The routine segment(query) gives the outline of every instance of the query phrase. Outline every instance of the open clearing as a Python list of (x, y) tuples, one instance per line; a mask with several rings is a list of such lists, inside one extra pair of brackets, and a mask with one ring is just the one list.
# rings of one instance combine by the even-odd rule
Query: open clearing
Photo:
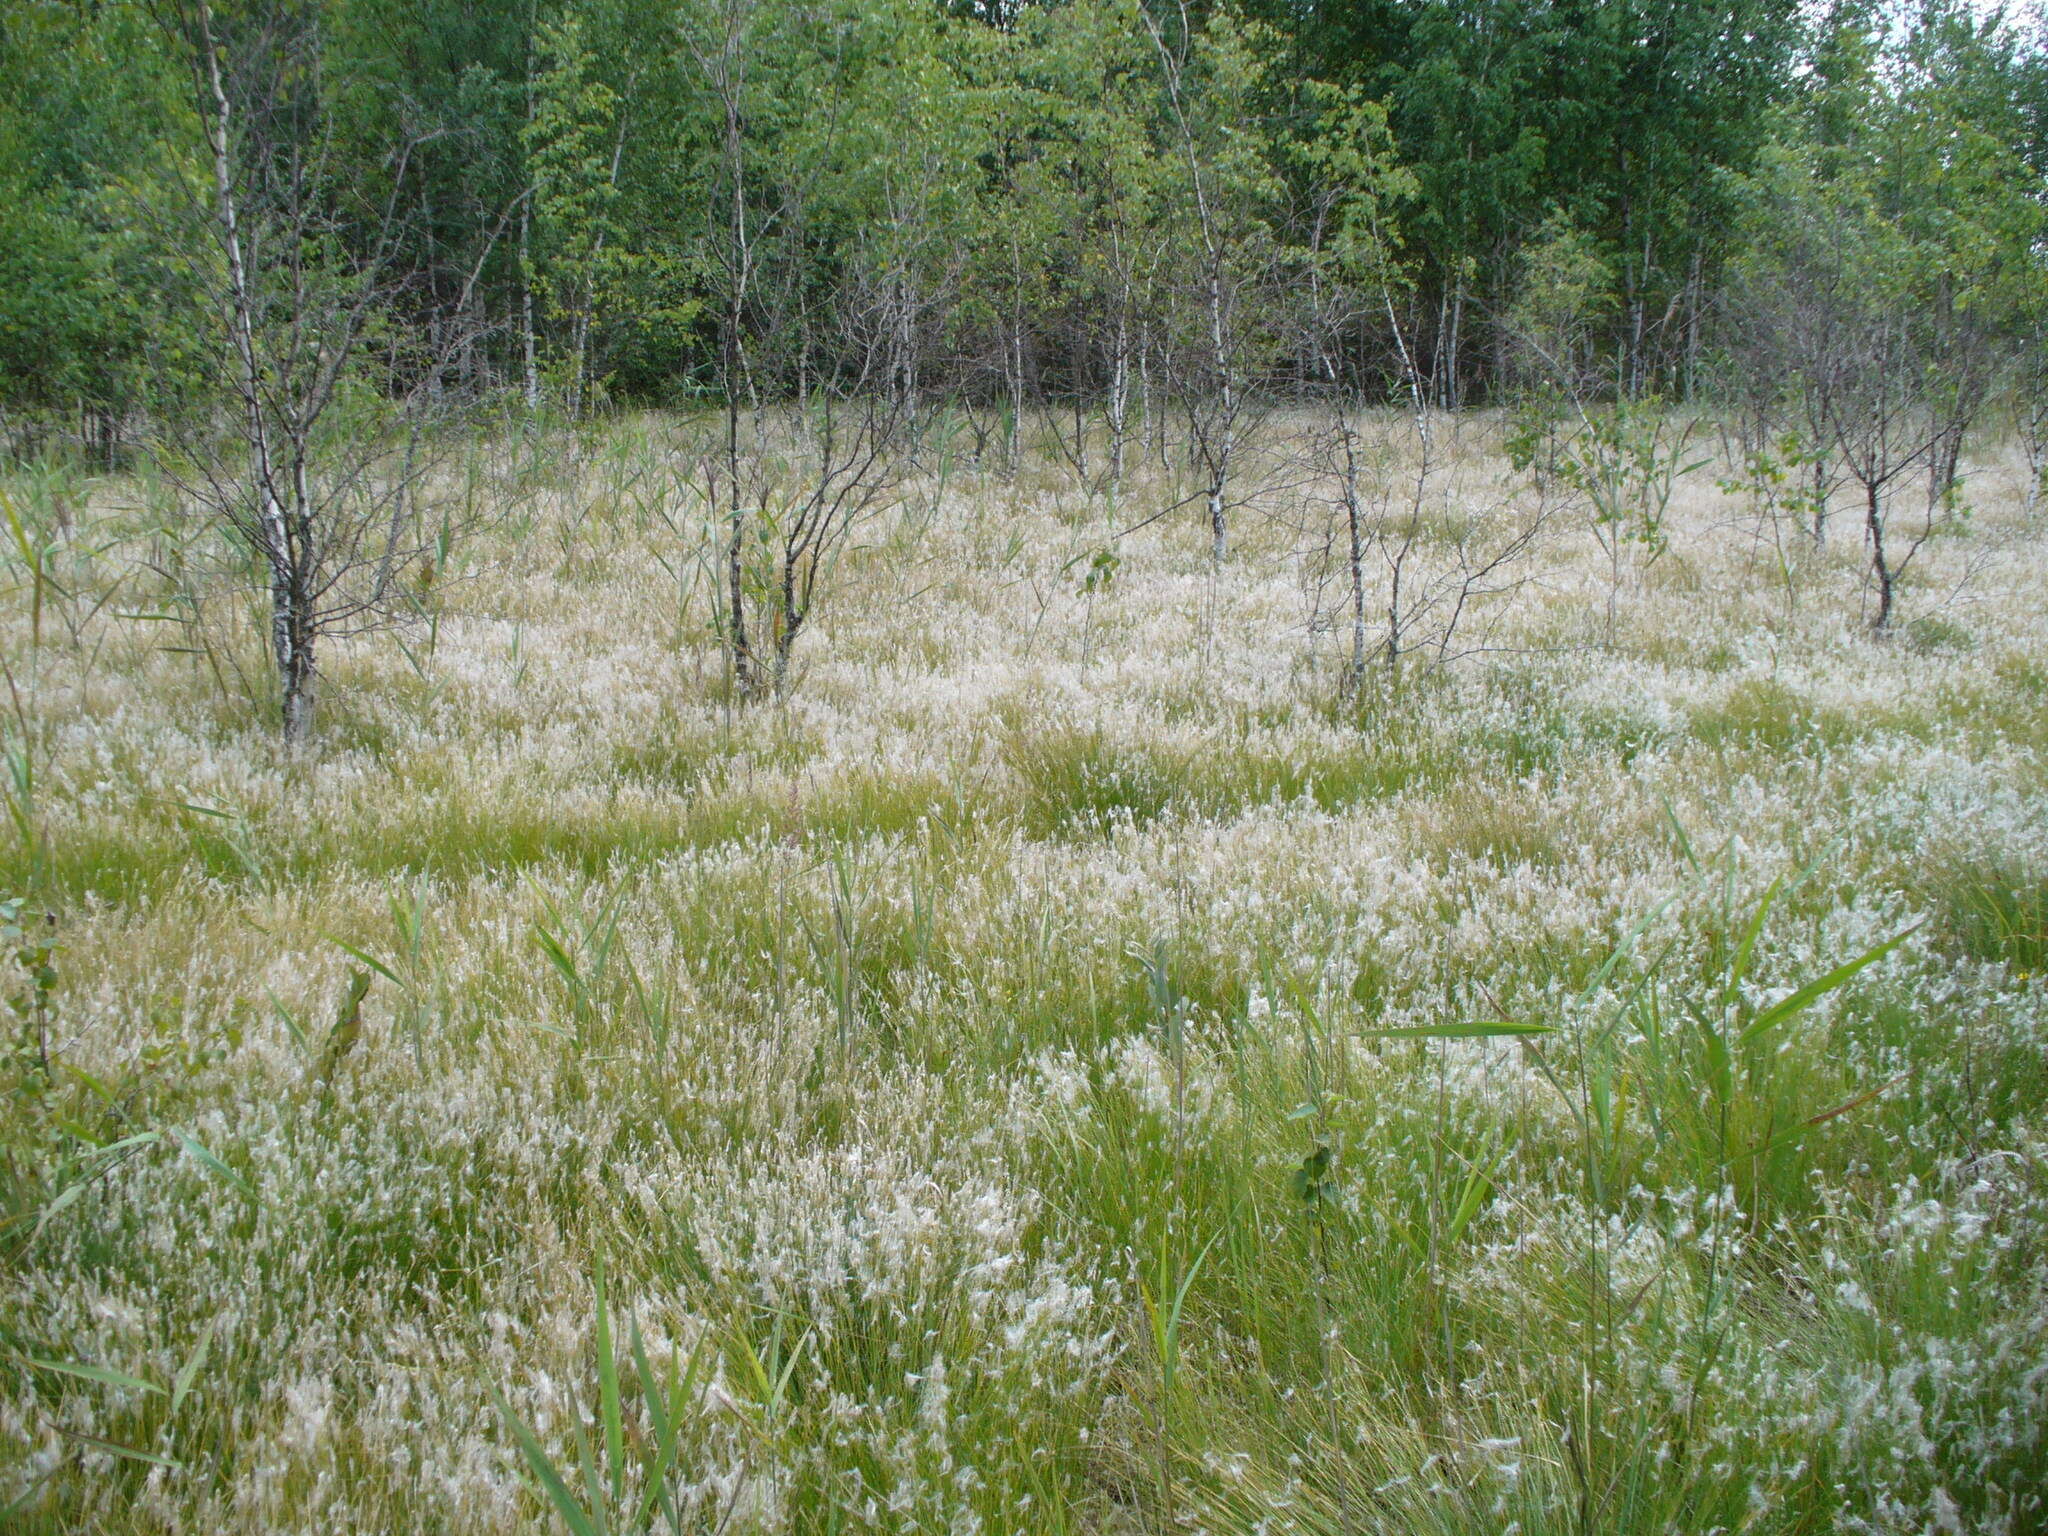
[[(629, 417), (581, 436), (501, 439), (469, 471), (500, 513), (438, 570), (419, 625), (331, 647), (312, 747), (287, 761), (263, 706), (267, 662), (245, 592), (171, 610), (164, 487), (139, 477), (15, 476), (18, 505), (69, 510), (44, 603), (19, 581), (0, 610), (14, 695), (6, 888), (55, 916), (52, 988), (9, 970), (23, 1028), (8, 1079), (0, 1317), (0, 1492), (21, 1531), (483, 1532), (560, 1528), (565, 1499), (595, 1528), (700, 1531), (2040, 1531), (2048, 1402), (2047, 997), (2048, 526), (2003, 451), (1970, 468), (1971, 518), (1931, 539), (1911, 567), (1898, 632), (1872, 640), (1853, 515), (1818, 556), (1774, 535), (1706, 466), (1680, 482), (1662, 555), (1626, 549), (1608, 636), (1609, 557), (1569, 507), (1459, 634), (1480, 651), (1343, 697), (1344, 634), (1311, 624), (1301, 495), (1242, 510), (1220, 569), (1192, 510), (1108, 537), (1179, 494), (1151, 466), (1114, 513), (1041, 455), (1011, 479), (957, 455), (911, 479), (840, 560), (784, 701), (730, 700), (691, 509), (666, 477), (668, 421)], [(1440, 470), (1423, 557), (1530, 493), (1474, 417)]]

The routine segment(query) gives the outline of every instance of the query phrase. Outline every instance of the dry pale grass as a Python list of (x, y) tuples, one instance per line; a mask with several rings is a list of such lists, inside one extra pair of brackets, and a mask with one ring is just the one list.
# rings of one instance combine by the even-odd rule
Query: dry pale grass
[[(1181, 493), (1151, 460), (1113, 504), (1040, 457), (1016, 480), (937, 452), (845, 554), (784, 702), (741, 708), (724, 687), (692, 502), (670, 476), (672, 422), (632, 419), (572, 441), (494, 442), (477, 472), (497, 517), (436, 574), (416, 624), (329, 650), (316, 750), (284, 761), (262, 708), (259, 637), (208, 536), (146, 479), (63, 480), (88, 510), (54, 541), (39, 635), (24, 569), (0, 609), (15, 700), (7, 886), (56, 919), (47, 1009), (17, 974), (26, 1044), (9, 1056), (0, 1319), (0, 1495), (17, 1530), (508, 1532), (562, 1519), (688, 1531), (1548, 1531), (2038, 1531), (2048, 1368), (2042, 1135), (2048, 535), (2003, 453), (1975, 468), (1969, 523), (1931, 539), (1909, 573), (1902, 632), (1873, 642), (1850, 519), (1822, 553), (1782, 543), (1704, 469), (1681, 484), (1662, 556), (1629, 552), (1609, 637), (1607, 562), (1570, 506), (1460, 632), (1485, 650), (1344, 696), (1326, 508), (1299, 485), (1241, 509), (1234, 558), (1214, 571), (1193, 510), (1117, 536)], [(1481, 419), (1463, 424), (1428, 493), (1425, 572), (1534, 505)], [(1910, 928), (1901, 944), (1747, 1044), (1771, 1003)], [(1405, 1038), (1482, 1018), (1554, 1029), (1518, 1038)], [(1115, 546), (1113, 579), (1082, 591), (1094, 552)], [(49, 479), (13, 489), (33, 521)]]

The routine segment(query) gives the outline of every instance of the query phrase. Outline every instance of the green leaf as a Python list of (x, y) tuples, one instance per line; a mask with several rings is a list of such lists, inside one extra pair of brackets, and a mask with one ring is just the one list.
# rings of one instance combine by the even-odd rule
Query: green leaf
[[(113, 1088), (99, 1077), (73, 1063), (66, 1062), (62, 1064), (65, 1071), (108, 1104), (113, 1105), (118, 1104), (119, 1096)], [(103, 1152), (113, 1148), (101, 1148)]]
[(42, 1370), (71, 1376), (101, 1384), (149, 1394), (163, 1395), (163, 1389), (155, 1384), (111, 1368), (74, 1362), (52, 1361), (10, 1353), (8, 1357), (20, 1363)]
[(209, 1354), (214, 1334), (220, 1319), (218, 1315), (204, 1326), (192, 1351), (174, 1379), (169, 1411), (173, 1420), (177, 1416)]
[(1681, 852), (1696, 874), (1699, 870), (1699, 862), (1691, 840), (1668, 797), (1659, 790), (1658, 797), (1664, 811), (1666, 820), (1678, 840)]
[(406, 984), (387, 966), (366, 952), (330, 934), (323, 933), (323, 937), (394, 984), (404, 989)]
[(601, 1528), (577, 1500), (530, 1429), (512, 1410), (501, 1394), (497, 1394), (497, 1403), (502, 1416), (511, 1430), (523, 1458), (552, 1505), (575, 1536), (602, 1536)]
[(1327, 1142), (1317, 1142), (1293, 1172), (1292, 1181), (1297, 1197), (1312, 1208), (1331, 1197), (1334, 1191), (1334, 1182), (1328, 1177), (1334, 1158), (1333, 1150)]
[(303, 1051), (310, 1049), (310, 1042), (303, 1028), (292, 1013), (273, 991), (266, 988), (266, 995), (272, 1006), (274, 1015), (282, 1022), (298, 1047)]
[(1705, 874), (1701, 874), (1656, 905), (1628, 931), (1596, 971), (1580, 994), (1579, 1001), (1584, 1004), (1592, 1000), (1634, 948), (1636, 944), (1673, 904), (1699, 884)]
[(1810, 1131), (1876, 1100), (1910, 1077), (1912, 1073), (1902, 1073), (1877, 1086), (1842, 1103), (1812, 1115), (1786, 1131), (1753, 1149), (1755, 1154), (1767, 1156), (1802, 1139)]
[(585, 993), (585, 984), (575, 961), (558, 938), (545, 927), (536, 923), (534, 938), (537, 945), (574, 993), (580, 998)]
[(1719, 1029), (1711, 1024), (1703, 1024), (1702, 1028), (1706, 1058), (1706, 1071), (1717, 1103), (1725, 1105), (1732, 1100), (1734, 1093), (1733, 1058)]
[(29, 1480), (10, 1502), (0, 1506), (0, 1523), (27, 1510), (36, 1500), (42, 1485), (59, 1471), (62, 1462), (52, 1462), (46, 1470)]
[[(1179, 1336), (1187, 1298), (1208, 1256), (1222, 1236), (1225, 1228), (1220, 1227), (1199, 1251), (1183, 1273), (1168, 1310), (1163, 1317), (1149, 1289), (1140, 1282), (1140, 1292), (1150, 1318), (1156, 1348), (1161, 1364), (1163, 1388), (1170, 1393), (1178, 1374)], [(1161, 1281), (1166, 1280), (1164, 1242), (1162, 1233)], [(1166, 1290), (1162, 1282), (1161, 1295)]]
[(606, 1292), (604, 1263), (600, 1254), (595, 1267), (596, 1350), (605, 1451), (611, 1477), (611, 1499), (614, 1504), (621, 1498), (623, 1489), (624, 1451), (621, 1398)]
[(92, 1148), (91, 1156), (105, 1158), (127, 1153), (157, 1144), (162, 1140), (161, 1133), (154, 1131), (145, 1131), (132, 1134)]
[(1360, 1031), (1361, 1035), (1368, 1038), (1434, 1039), (1543, 1036), (1557, 1033), (1555, 1026), (1504, 1021), (1473, 1021), (1454, 1024)]
[(250, 1199), (255, 1199), (255, 1191), (245, 1177), (236, 1171), (184, 1130), (172, 1126), (170, 1133), (182, 1147), (211, 1172), (240, 1191)]
[(576, 1445), (581, 1476), (587, 1500), (590, 1519), (602, 1536), (608, 1531), (607, 1510), (598, 1459), (579, 1415), (572, 1417), (570, 1426)]
[(177, 1471), (181, 1464), (175, 1460), (160, 1454), (142, 1450), (59, 1425), (59, 1431), (68, 1438), (91, 1446), (119, 1457)]
[(47, 1203), (40, 1214), (31, 1235), (31, 1246), (51, 1220), (81, 1198), (93, 1181), (89, 1178), (80, 1180), (69, 1185)]
[(646, 1356), (636, 1319), (631, 1326), (632, 1347), (644, 1397), (655, 1428), (656, 1456), (645, 1477), (641, 1503), (628, 1530), (646, 1530), (653, 1509), (664, 1500), (666, 1479), (677, 1457), (686, 1407), (692, 1397), (708, 1334), (702, 1332), (693, 1346), (688, 1361), (672, 1381), (670, 1389), (664, 1395)]
[(635, 1315), (629, 1318), (629, 1345), (634, 1364), (636, 1378), (658, 1441), (666, 1436), (669, 1423), (665, 1394), (660, 1390), (657, 1376), (646, 1353), (643, 1337)]
[(368, 971), (351, 970), (348, 986), (334, 1025), (330, 1029), (317, 1073), (321, 1083), (327, 1083), (361, 1037), (362, 1005), (372, 980)]
[[(32, 1244), (50, 1220), (81, 1198), (97, 1177), (113, 1165), (106, 1163), (95, 1169), (91, 1175), (68, 1186), (50, 1201), (40, 1214), (30, 1240)], [(91, 1155), (98, 1158), (109, 1158), (158, 1143), (160, 1135), (154, 1131), (135, 1134), (93, 1149)]]
[(1475, 1164), (1471, 1167), (1458, 1204), (1446, 1229), (1445, 1247), (1455, 1246), (1462, 1233), (1478, 1212), (1488, 1191), (1492, 1188), (1494, 1175), (1508, 1154), (1508, 1147), (1503, 1147), (1483, 1166)]
[(1897, 948), (1921, 926), (1917, 923), (1862, 955), (1840, 966), (1764, 1010), (1740, 1033), (1739, 1042), (1746, 1046), (1773, 1028), (1803, 1011), (1824, 995), (1840, 987), (1860, 972)]
[(1773, 904), (1785, 882), (1781, 875), (1773, 880), (1762, 896), (1754, 913), (1745, 928), (1730, 965), (1724, 995), (1724, 1007), (1733, 1000), (1741, 982), (1747, 975), (1754, 948)]

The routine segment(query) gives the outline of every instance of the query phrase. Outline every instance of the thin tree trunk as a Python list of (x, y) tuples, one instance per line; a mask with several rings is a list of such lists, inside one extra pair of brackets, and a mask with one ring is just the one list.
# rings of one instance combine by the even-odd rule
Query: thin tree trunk
[(1163, 425), (1160, 419), (1160, 409), (1155, 399), (1151, 377), (1151, 359), (1152, 351), (1149, 325), (1140, 339), (1139, 357), (1140, 411), (1143, 422), (1147, 449), (1155, 452), (1164, 460)]
[(579, 308), (571, 327), (572, 334), (570, 374), (568, 384), (567, 411), (571, 421), (580, 418), (582, 405), (588, 334), (588, 310)]
[(752, 693), (754, 682), (751, 651), (748, 637), (744, 577), (745, 520), (739, 494), (738, 469), (738, 400), (729, 390), (727, 404), (727, 482), (728, 502), (727, 585), (729, 634), (728, 639), (735, 688), (742, 698)]
[(791, 654), (804, 617), (799, 610), (795, 587), (796, 569), (794, 556), (784, 553), (780, 590), (781, 612), (774, 638), (772, 688), (777, 695), (784, 693), (788, 684)]
[(1013, 270), (1011, 320), (1006, 348), (1006, 371), (1010, 400), (1010, 420), (1005, 452), (1005, 473), (1013, 478), (1018, 470), (1024, 399), (1024, 354), (1023, 284), (1021, 254), (1013, 238)]
[(255, 347), (253, 301), (242, 242), (232, 169), (231, 115), (212, 32), (210, 5), (201, 0), (196, 14), (213, 112), (206, 125), (214, 173), (217, 218), (227, 270), (223, 309), (237, 363), (244, 416), (243, 432), (251, 457), (258, 508), (258, 526), (269, 577), (273, 658), (280, 678), (286, 747), (297, 747), (310, 723), (314, 644), (309, 602), (299, 568), (291, 518), (279, 493), (269, 425), (264, 413), (260, 370)]
[(521, 207), (519, 258), (521, 278), (521, 321), (524, 375), (524, 399), (528, 411), (538, 410), (541, 396), (537, 358), (530, 241), (530, 214), (531, 194), (530, 189)]
[(1220, 436), (1211, 464), (1208, 508), (1212, 539), (1212, 561), (1220, 565), (1227, 556), (1226, 498), (1231, 457), (1234, 449), (1235, 407), (1234, 382), (1226, 343), (1220, 261), (1212, 253), (1207, 279), (1207, 292), (1213, 367), (1217, 375), (1221, 409)]
[(1929, 507), (1930, 517), (1950, 495), (1956, 483), (1965, 430), (1961, 424), (1947, 427), (1936, 440), (1930, 455)]
[(1457, 412), (1462, 404), (1460, 375), (1462, 328), (1466, 298), (1466, 272), (1461, 264), (1454, 286), (1449, 318), (1449, 326), (1445, 346), (1445, 401), (1450, 411)]
[(1873, 633), (1882, 634), (1889, 629), (1894, 604), (1894, 574), (1890, 566), (1884, 544), (1884, 522), (1882, 508), (1882, 488), (1880, 482), (1874, 480), (1866, 483), (1866, 530), (1871, 544), (1872, 566), (1878, 585), (1878, 608), (1872, 624)]
[(1348, 529), (1348, 563), (1351, 592), (1352, 637), (1348, 688), (1354, 692), (1363, 688), (1366, 660), (1366, 594), (1363, 563), (1364, 533), (1358, 495), (1356, 452), (1348, 416), (1340, 426), (1344, 459), (1344, 492)]
[(726, 417), (726, 474), (729, 527), (727, 562), (729, 642), (735, 688), (743, 698), (753, 693), (756, 681), (747, 624), (744, 577), (745, 511), (741, 504), (739, 428), (740, 397), (744, 368), (741, 329), (744, 322), (751, 256), (745, 201), (743, 126), (728, 56), (724, 80), (726, 152), (731, 183), (729, 232), (732, 243), (729, 274), (730, 290), (721, 348)]
[(1699, 355), (1701, 348), (1701, 295), (1703, 283), (1703, 254), (1697, 248), (1693, 254), (1687, 288), (1687, 307), (1685, 363), (1683, 397), (1689, 402), (1695, 398), (1698, 386), (1697, 376)]
[(1129, 368), (1128, 325), (1126, 312), (1120, 303), (1115, 325), (1114, 353), (1111, 366), (1107, 406), (1110, 441), (1109, 487), (1112, 497), (1120, 493), (1123, 475), (1126, 436), (1128, 427)]
[(283, 625), (289, 637), (280, 657), (281, 706), (283, 734), (288, 749), (296, 750), (309, 736), (314, 712), (316, 671), (314, 637), (311, 619), (311, 605), (299, 582), (289, 582)]

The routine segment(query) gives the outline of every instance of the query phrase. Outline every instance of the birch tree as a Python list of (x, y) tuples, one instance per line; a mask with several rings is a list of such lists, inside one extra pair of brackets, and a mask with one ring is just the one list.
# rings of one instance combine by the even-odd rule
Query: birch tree
[(1379, 650), (1395, 666), (1402, 651), (1403, 580), (1410, 545), (1383, 546), (1387, 530), (1373, 512), (1369, 482), (1383, 474), (1390, 457), (1385, 437), (1369, 442), (1366, 424), (1367, 383), (1351, 343), (1384, 318), (1404, 361), (1397, 386), (1412, 408), (1420, 451), (1416, 500), (1424, 494), (1432, 448), (1429, 402), (1393, 297), (1400, 278), (1392, 204), (1414, 191), (1413, 176), (1398, 164), (1384, 108), (1353, 89), (1322, 88), (1316, 92), (1317, 122), (1297, 151), (1310, 183), (1310, 205), (1300, 261), (1308, 292), (1307, 339), (1325, 419), (1313, 442), (1319, 470), (1333, 488), (1341, 515), (1350, 630), (1345, 690), (1354, 693), (1364, 685), (1368, 658), (1368, 558), (1377, 547), (1388, 563), (1387, 631)]
[(1226, 559), (1233, 480), (1255, 411), (1258, 364), (1276, 336), (1260, 300), (1272, 295), (1278, 250), (1270, 214), (1280, 190), (1264, 120), (1269, 71), (1260, 50), (1270, 37), (1219, 6), (1199, 26), (1184, 2), (1167, 23), (1141, 12), (1159, 64), (1164, 106), (1164, 160), (1176, 171), (1168, 191), (1181, 224), (1173, 349), (1175, 382), (1187, 413), (1191, 450), (1200, 474), (1214, 563)]
[(230, 31), (207, 0), (162, 10), (160, 20), (189, 65), (208, 185), (191, 187), (191, 266), (211, 295), (217, 325), (207, 355), (219, 389), (234, 406), (233, 427), (225, 436), (202, 423), (166, 458), (196, 503), (240, 540), (262, 571), (284, 741), (296, 750), (311, 729), (322, 641), (392, 621), (397, 583), (425, 552), (421, 518), (426, 403), (455, 337), (443, 327), (438, 355), (382, 344), (397, 301), (409, 288), (399, 204), (413, 145), (391, 144), (382, 200), (365, 201), (331, 157), (318, 20), (299, 9), (275, 4), (236, 15)]
[[(698, 480), (722, 539), (720, 627), (736, 693), (744, 700), (782, 691), (790, 679), (791, 656), (850, 531), (889, 497), (917, 400), (914, 375), (903, 373), (912, 260), (925, 249), (917, 229), (896, 230), (862, 259), (827, 259), (819, 244), (850, 216), (918, 215), (926, 192), (882, 176), (883, 208), (871, 204), (874, 143), (848, 134), (841, 115), (862, 92), (861, 55), (847, 49), (846, 16), (831, 0), (812, 8), (764, 4), (762, 0), (708, 0), (683, 14), (680, 36), (701, 109), (706, 205), (712, 210), (704, 264), (719, 320), (719, 443), (698, 465)], [(834, 110), (808, 113), (798, 80), (820, 89)]]

